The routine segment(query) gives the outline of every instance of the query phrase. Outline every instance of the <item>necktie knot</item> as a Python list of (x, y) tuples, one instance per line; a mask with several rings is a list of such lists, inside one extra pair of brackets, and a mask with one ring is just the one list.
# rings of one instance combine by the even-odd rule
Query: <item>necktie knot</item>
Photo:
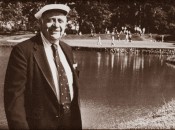
[(53, 55), (55, 58), (58, 52), (58, 49), (56, 44), (52, 44), (51, 47), (53, 51)]
[(54, 51), (57, 51), (57, 45), (56, 44), (52, 44), (51, 46)]

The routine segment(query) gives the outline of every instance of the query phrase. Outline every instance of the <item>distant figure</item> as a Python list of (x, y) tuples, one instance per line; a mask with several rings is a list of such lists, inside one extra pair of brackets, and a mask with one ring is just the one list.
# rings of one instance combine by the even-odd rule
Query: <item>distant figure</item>
[(143, 34), (145, 34), (145, 28), (143, 28), (142, 31)]
[(81, 37), (82, 34), (80, 30), (79, 34)]
[(124, 34), (127, 30), (127, 27), (124, 27)]
[(115, 33), (113, 31), (112, 33), (112, 39), (111, 46), (116, 45), (114, 43), (115, 39), (114, 35), (115, 37)]
[(120, 33), (118, 32), (117, 31), (116, 36), (117, 40), (120, 41)]
[(128, 41), (129, 36), (127, 32), (125, 39), (127, 43)]
[(164, 42), (164, 35), (160, 36), (162, 37), (162, 42)]
[(63, 35), (64, 36), (66, 36), (67, 35), (65, 31)]
[(110, 31), (108, 29), (107, 34), (110, 34)]
[(127, 31), (127, 27), (124, 27), (124, 31), (123, 31), (126, 35)]
[(137, 27), (136, 28), (136, 33), (140, 35), (141, 37), (142, 33), (142, 29), (139, 27), (141, 26)]
[(119, 32), (118, 31), (116, 27), (115, 29), (115, 33)]
[(107, 34), (108, 29), (106, 27), (105, 30), (105, 34)]
[(114, 30), (111, 34), (113, 37), (115, 34)]
[(132, 35), (130, 31), (129, 30), (128, 37), (128, 41), (131, 42), (132, 40)]
[(91, 29), (91, 37), (93, 37), (94, 36), (93, 29)]
[(102, 45), (101, 41), (101, 37), (99, 35), (97, 45)]
[(137, 32), (137, 26), (135, 24), (134, 31), (136, 34)]
[(123, 34), (124, 32), (124, 27), (121, 27), (121, 29), (120, 33)]
[(151, 40), (151, 43), (153, 39), (152, 38), (152, 34), (150, 32), (149, 36)]

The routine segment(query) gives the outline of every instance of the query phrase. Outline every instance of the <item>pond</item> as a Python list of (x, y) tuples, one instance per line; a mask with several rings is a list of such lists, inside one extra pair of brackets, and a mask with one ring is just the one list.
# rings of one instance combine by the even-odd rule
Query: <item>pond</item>
[(75, 59), (79, 65), (80, 71), (80, 83), (81, 105), (83, 116), (83, 126), (86, 128), (105, 128), (118, 128), (118, 124), (122, 122), (130, 121), (147, 114), (154, 110), (155, 108), (159, 107), (170, 100), (175, 97), (175, 79), (174, 81), (175, 73), (175, 69), (169, 66), (164, 62), (167, 56), (155, 55), (144, 55), (130, 54), (118, 53), (116, 54), (100, 52), (90, 51), (75, 51)]
[[(80, 71), (80, 101), (83, 124), (83, 128), (88, 129), (93, 129), (118, 128), (118, 124), (128, 121), (136, 119), (138, 117), (146, 115), (151, 111), (169, 101), (175, 97), (175, 82), (174, 78), (175, 74), (175, 69), (169, 66), (164, 62), (167, 56), (155, 55), (139, 55), (130, 53), (126, 54), (122, 53), (117, 53), (115, 54), (102, 52), (90, 51), (74, 51), (74, 56), (75, 60), (78, 64)], [(3, 104), (3, 85), (5, 72), (11, 48), (4, 48), (0, 48), (0, 57), (1, 61), (0, 66), (1, 71), (0, 76), (0, 116), (1, 114), (0, 123), (0, 128), (7, 128)]]

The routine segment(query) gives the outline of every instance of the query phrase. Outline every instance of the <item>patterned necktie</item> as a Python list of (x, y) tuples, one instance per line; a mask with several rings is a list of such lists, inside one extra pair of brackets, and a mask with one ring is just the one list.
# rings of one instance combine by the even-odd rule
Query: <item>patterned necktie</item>
[(70, 106), (71, 100), (69, 88), (68, 84), (68, 80), (63, 66), (61, 62), (59, 57), (57, 45), (56, 44), (52, 44), (52, 46), (50, 47), (52, 47), (54, 59), (58, 72), (59, 87), (60, 93), (60, 102), (63, 106), (64, 112), (68, 112), (70, 110)]

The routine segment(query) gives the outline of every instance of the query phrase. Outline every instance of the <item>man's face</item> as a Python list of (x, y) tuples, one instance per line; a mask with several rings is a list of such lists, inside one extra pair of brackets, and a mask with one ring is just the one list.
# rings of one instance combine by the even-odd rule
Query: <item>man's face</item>
[(67, 19), (65, 15), (56, 10), (51, 10), (53, 11), (49, 11), (43, 14), (41, 18), (41, 30), (43, 34), (46, 38), (48, 40), (51, 42), (54, 42), (60, 38), (64, 33), (67, 22)]

